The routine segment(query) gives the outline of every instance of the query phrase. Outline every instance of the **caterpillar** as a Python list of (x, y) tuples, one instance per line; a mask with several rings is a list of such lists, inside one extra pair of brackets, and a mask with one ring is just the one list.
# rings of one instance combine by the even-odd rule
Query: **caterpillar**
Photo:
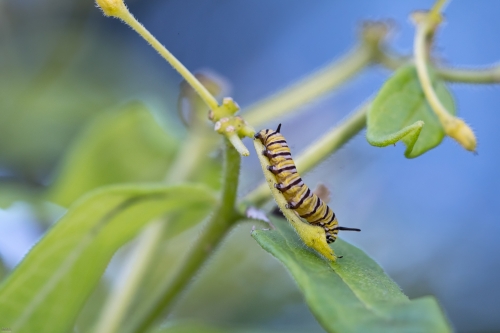
[(280, 132), (281, 124), (279, 124), (276, 130), (266, 129), (262, 130), (255, 135), (255, 139), (259, 139), (266, 148), (261, 153), (268, 158), (271, 165), (266, 168), (274, 174), (278, 182), (275, 186), (283, 195), (287, 202), (286, 208), (294, 210), (299, 216), (311, 224), (323, 227), (325, 231), (327, 243), (331, 243), (335, 241), (340, 230), (353, 231), (361, 231), (360, 229), (343, 227), (339, 226), (334, 211), (305, 185), (297, 171), (286, 140)]

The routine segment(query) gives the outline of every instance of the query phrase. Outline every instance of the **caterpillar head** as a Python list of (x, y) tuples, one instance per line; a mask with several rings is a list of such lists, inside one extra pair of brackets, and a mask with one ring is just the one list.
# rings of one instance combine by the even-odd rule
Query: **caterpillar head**
[(268, 129), (264, 129), (255, 134), (254, 137), (255, 139), (259, 139), (261, 142), (265, 143), (265, 140), (266, 142), (268, 136), (274, 133), (280, 133), (281, 125), (282, 124), (279, 124), (276, 130)]

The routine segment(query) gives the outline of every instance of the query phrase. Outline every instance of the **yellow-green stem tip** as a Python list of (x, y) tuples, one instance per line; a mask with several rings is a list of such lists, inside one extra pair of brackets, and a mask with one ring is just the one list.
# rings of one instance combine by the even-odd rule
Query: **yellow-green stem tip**
[(123, 12), (127, 10), (125, 4), (123, 0), (96, 0), (96, 4), (101, 8), (103, 12), (106, 16), (119, 17)]

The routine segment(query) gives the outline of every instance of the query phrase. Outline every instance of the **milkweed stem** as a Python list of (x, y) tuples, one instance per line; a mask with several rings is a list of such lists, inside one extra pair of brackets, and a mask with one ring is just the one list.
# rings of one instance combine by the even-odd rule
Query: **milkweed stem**
[(167, 311), (171, 308), (172, 304), (180, 293), (188, 285), (192, 278), (217, 246), (239, 217), (234, 210), (237, 195), (237, 191), (241, 160), (241, 156), (227, 140), (225, 140), (224, 160), (223, 183), (222, 193), (219, 205), (211, 217), (206, 224), (203, 232), (186, 257), (185, 261), (171, 281), (166, 287), (157, 294), (154, 303), (148, 314), (137, 326), (133, 327), (127, 328), (126, 332), (133, 332), (137, 333), (146, 331)]
[(422, 13), (420, 12), (414, 13), (413, 18), (417, 28), (414, 44), (414, 52), (415, 64), (418, 76), (422, 89), (429, 104), (441, 123), (446, 134), (454, 139), (467, 150), (475, 152), (476, 148), (476, 139), (474, 133), (470, 128), (463, 120), (452, 115), (444, 106), (439, 99), (432, 85), (427, 66), (428, 52), (428, 38), (431, 37), (442, 18), (439, 12), (440, 8), (444, 5), (445, 0), (439, 0), (434, 7), (429, 13)]
[(123, 4), (123, 6), (117, 6), (116, 11), (110, 15), (118, 18), (128, 25), (149, 43), (173, 68), (177, 70), (182, 77), (188, 82), (204, 101), (210, 109), (214, 109), (218, 108), (218, 103), (216, 99), (191, 72), (150, 33), (130, 12), (127, 7)]

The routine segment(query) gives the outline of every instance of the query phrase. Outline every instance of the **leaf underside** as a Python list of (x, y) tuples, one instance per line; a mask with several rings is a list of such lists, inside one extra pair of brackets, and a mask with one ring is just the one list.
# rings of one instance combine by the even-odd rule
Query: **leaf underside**
[[(439, 145), (445, 135), (444, 130), (437, 117), (429, 105), (422, 90), (415, 67), (411, 65), (400, 69), (386, 82), (377, 95), (370, 108), (367, 115), (367, 140), (372, 146), (385, 147), (401, 141), (406, 145), (405, 157), (414, 158)], [(456, 112), (453, 98), (443, 82), (438, 79), (431, 68), (429, 72), (436, 93), (441, 102), (453, 116)]]
[(281, 261), (292, 275), (302, 291), (311, 310), (325, 330), (331, 332), (450, 332), (450, 327), (437, 303), (433, 297), (425, 297), (410, 301), (376, 263), (359, 249), (339, 239), (335, 243), (334, 248), (336, 253), (344, 256), (335, 263), (329, 263), (321, 258), (303, 244), (288, 223), (282, 219), (273, 219), (276, 230), (256, 230), (251, 234), (263, 248)]

